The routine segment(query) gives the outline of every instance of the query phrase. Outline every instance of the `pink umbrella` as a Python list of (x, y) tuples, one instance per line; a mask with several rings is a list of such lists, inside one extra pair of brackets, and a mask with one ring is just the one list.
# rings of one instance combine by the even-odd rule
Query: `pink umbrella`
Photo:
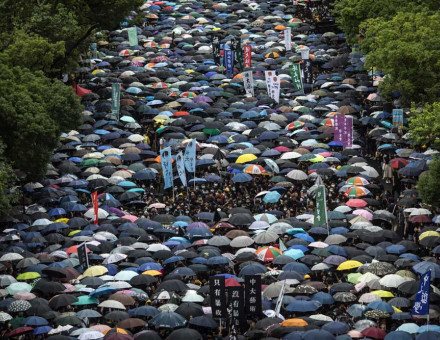
[(132, 222), (134, 222), (139, 218), (133, 215), (125, 215), (121, 217), (125, 219), (126, 219)]
[(361, 199), (350, 199), (344, 204), (350, 207), (363, 207), (367, 206), (367, 202)]
[(373, 219), (373, 215), (369, 212), (367, 210), (361, 209), (357, 209), (352, 212), (352, 213), (356, 215), (361, 216), (365, 218), (370, 221)]
[(348, 335), (352, 338), (362, 338), (365, 336), (362, 333), (356, 330), (351, 330), (346, 334)]
[(70, 284), (66, 283), (62, 284), (67, 288), (62, 292), (67, 293), (68, 293), (76, 291), (76, 287)]
[(102, 333), (104, 333), (108, 330), (112, 328), (106, 325), (100, 324), (96, 324), (98, 325), (94, 325), (90, 327), (90, 328)]
[(15, 294), (14, 293), (13, 297), (18, 300), (31, 300), (37, 297), (32, 293), (26, 292), (20, 292)]
[(361, 303), (365, 303), (367, 304), (374, 301), (379, 301), (383, 300), (377, 295), (372, 293), (365, 293), (360, 297), (358, 301)]

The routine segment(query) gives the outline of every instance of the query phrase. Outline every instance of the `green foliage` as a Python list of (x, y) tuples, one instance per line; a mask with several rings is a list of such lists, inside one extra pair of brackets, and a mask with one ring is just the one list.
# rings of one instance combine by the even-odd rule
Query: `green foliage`
[[(131, 10), (135, 10), (142, 4), (143, 0), (45, 0), (39, 1), (5, 0), (0, 2), (0, 50), (10, 55), (8, 62), (15, 56), (11, 49), (16, 50), (27, 42), (35, 41), (26, 51), (34, 50), (40, 51), (43, 47), (47, 47), (48, 57), (43, 53), (33, 57), (43, 57), (44, 61), (39, 64), (32, 61), (28, 62), (17, 57), (26, 57), (25, 53), (18, 55), (11, 65), (20, 65), (22, 61), (26, 65), (31, 65), (34, 69), (38, 67), (46, 73), (53, 74), (72, 69), (76, 66), (79, 55), (87, 50), (91, 35), (97, 30), (110, 30), (118, 28), (119, 24)], [(52, 63), (49, 70), (47, 63), (52, 58)]]
[(438, 148), (440, 145), (440, 102), (434, 102), (436, 103), (426, 105), (423, 110), (417, 109), (414, 106), (411, 111), (411, 117), (409, 117), (409, 133), (411, 141), (416, 145), (427, 145)]
[(421, 175), (418, 182), (417, 187), (424, 203), (431, 206), (435, 207), (439, 207), (440, 205), (440, 159), (436, 158), (430, 163), (429, 170)]
[(366, 67), (369, 68), (373, 66), (385, 73), (386, 76), (380, 87), (382, 94), (386, 97), (394, 90), (400, 91), (406, 104), (413, 102), (419, 103), (436, 101), (440, 95), (440, 38), (438, 34), (440, 30), (440, 13), (433, 14), (427, 11), (415, 13), (409, 12), (396, 14), (389, 22), (381, 19), (371, 19), (363, 23), (366, 38), (362, 42), (361, 46), (364, 52), (368, 52), (366, 60)]
[(0, 119), (2, 123), (0, 127), (0, 134), (6, 146), (5, 155), (14, 168), (18, 168), (26, 173), (29, 180), (40, 179), (44, 174), (53, 149), (57, 146), (59, 135), (63, 131), (75, 128), (80, 122), (82, 108), (78, 99), (71, 89), (58, 81), (49, 79), (41, 72), (32, 72), (26, 69), (16, 67), (10, 68), (2, 64), (0, 68)]
[(0, 141), (0, 217), (6, 215), (10, 210), (12, 204), (17, 203), (20, 197), (19, 191), (15, 187), (11, 188), (16, 180), (17, 179), (14, 173), (12, 168), (7, 160), (3, 156), (4, 149), (4, 145)]
[(358, 43), (358, 34), (360, 30), (360, 26), (364, 21), (369, 19), (380, 18), (381, 21), (386, 21), (393, 18), (398, 12), (418, 12), (424, 9), (438, 9), (438, 2), (433, 0), (424, 1), (420, 0), (407, 1), (395, 0), (337, 0), (335, 4), (335, 11), (337, 15), (337, 19), (340, 26), (347, 36), (349, 42), (353, 44)]

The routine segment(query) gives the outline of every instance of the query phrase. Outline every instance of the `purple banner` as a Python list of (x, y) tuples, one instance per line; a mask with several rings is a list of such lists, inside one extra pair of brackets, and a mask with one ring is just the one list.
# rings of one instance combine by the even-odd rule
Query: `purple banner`
[(341, 142), (345, 148), (352, 147), (352, 143), (353, 135), (352, 137), (353, 125), (353, 119), (342, 114), (338, 114), (333, 117), (334, 121), (334, 142)]

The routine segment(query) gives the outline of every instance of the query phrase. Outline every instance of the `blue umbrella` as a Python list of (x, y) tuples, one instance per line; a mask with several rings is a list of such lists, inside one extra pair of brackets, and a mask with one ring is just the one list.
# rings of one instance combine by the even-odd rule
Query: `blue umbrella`
[(302, 263), (296, 262), (292, 262), (283, 266), (283, 271), (295, 271), (301, 274), (305, 275), (310, 273), (311, 272), (310, 268), (306, 265)]
[(232, 181), (234, 181), (236, 183), (243, 183), (248, 182), (252, 180), (252, 176), (248, 174), (244, 173), (239, 173), (232, 177)]
[(164, 261), (163, 262), (164, 265), (177, 262), (185, 260), (185, 258), (181, 256), (173, 256), (169, 258)]
[(423, 325), (418, 329), (418, 333), (428, 332), (435, 332), (440, 333), (440, 326), (438, 325)]
[(381, 301), (371, 301), (367, 306), (368, 309), (377, 310), (384, 311), (382, 312), (389, 313), (394, 313), (394, 311), (393, 307), (389, 304), (385, 302)]
[(267, 268), (259, 264), (251, 264), (242, 268), (240, 272), (239, 273), (239, 277), (243, 277), (247, 275), (256, 275), (261, 274), (267, 272)]
[(365, 305), (357, 304), (353, 304), (347, 309), (347, 313), (353, 317), (362, 317), (367, 308)]
[(336, 339), (334, 335), (327, 331), (320, 329), (322, 330), (316, 329), (312, 329), (314, 330), (310, 330), (304, 333), (302, 337), (303, 340), (317, 340), (315, 339), (324, 340), (334, 340)]
[(210, 265), (225, 265), (229, 264), (229, 259), (223, 256), (213, 256), (207, 260), (207, 264)]
[(426, 271), (431, 270), (431, 277), (434, 278), (440, 278), (440, 266), (437, 264), (432, 262), (424, 261), (419, 263), (418, 263), (412, 267), (415, 272), (419, 274), (424, 274)]
[(163, 270), (163, 267), (157, 263), (153, 262), (148, 262), (140, 265), (139, 270), (140, 271), (156, 270)]
[(25, 318), (22, 323), (25, 325), (30, 326), (34, 326), (32, 327), (39, 326), (44, 326), (48, 325), (48, 321), (45, 319), (41, 317), (37, 316), (32, 316)]
[(66, 214), (66, 211), (62, 208), (54, 208), (50, 210), (48, 214), (50, 214), (48, 215), (52, 217), (54, 216), (58, 216)]
[(416, 339), (417, 340), (440, 340), (440, 333), (438, 332), (431, 331), (427, 331), (427, 332), (422, 333), (417, 336)]
[[(330, 294), (322, 292), (319, 292), (312, 295), (312, 300), (318, 301), (319, 302), (324, 305), (324, 304), (331, 305), (336, 301), (334, 299)], [(334, 333), (337, 334), (342, 334), (340, 333)], [(343, 331), (342, 333), (344, 333)]]
[(211, 238), (213, 235), (210, 230), (207, 229), (203, 227), (196, 227), (186, 232), (185, 237), (187, 237), (191, 239), (198, 238)]
[(325, 330), (332, 334), (336, 335), (343, 334), (347, 333), (350, 329), (350, 328), (346, 323), (342, 322), (334, 321), (336, 322), (330, 322), (322, 326), (322, 330)]
[(311, 236), (306, 234), (299, 233), (297, 234), (292, 235), (296, 238), (298, 238), (304, 240), (308, 242), (313, 242), (315, 241)]
[(270, 191), (272, 192), (268, 192), (263, 198), (263, 201), (267, 203), (274, 203), (278, 202), (281, 197), (281, 193), (280, 195), (277, 191)]
[(390, 254), (397, 254), (399, 255), (405, 252), (406, 250), (405, 246), (397, 244), (396, 244), (394, 245), (393, 245), (386, 247), (386, 252)]
[(131, 317), (139, 318), (140, 317), (153, 317), (161, 313), (155, 308), (151, 306), (140, 306), (142, 307), (135, 308), (128, 311), (128, 313), (130, 316)]
[(187, 320), (179, 314), (174, 312), (167, 311), (163, 311), (155, 316), (151, 319), (150, 324), (151, 324), (157, 328), (168, 328), (172, 329), (185, 326), (187, 322)]
[(402, 331), (394, 331), (389, 333), (385, 336), (384, 340), (412, 340), (413, 338), (414, 337), (410, 334), (406, 332)]
[(313, 312), (317, 310), (320, 306), (320, 303), (311, 301), (296, 300), (288, 304), (285, 309), (290, 312), (303, 312), (301, 313), (309, 312)]
[(196, 274), (191, 268), (185, 267), (179, 267), (175, 269), (171, 272), (171, 274), (178, 275), (183, 277), (184, 276), (195, 276)]
[(53, 328), (49, 326), (39, 326), (41, 327), (36, 327), (33, 332), (33, 335), (37, 335), (46, 334), (52, 330)]

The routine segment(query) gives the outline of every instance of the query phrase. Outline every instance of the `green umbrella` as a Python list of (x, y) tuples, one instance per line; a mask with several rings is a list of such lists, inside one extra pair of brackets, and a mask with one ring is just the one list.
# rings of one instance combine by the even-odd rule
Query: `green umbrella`
[(217, 135), (218, 135), (222, 132), (218, 129), (203, 129), (203, 132), (207, 134), (212, 136)]
[(96, 297), (87, 296), (89, 295), (85, 295), (83, 296), (79, 296), (77, 302), (72, 303), (72, 305), (76, 305), (80, 306), (84, 305), (97, 304), (99, 303), (98, 299), (94, 298)]
[(41, 276), (38, 272), (26, 272), (17, 276), (16, 280), (28, 280), (38, 278)]
[(97, 159), (86, 159), (82, 161), (81, 160), (81, 165), (84, 166), (97, 166), (99, 162), (99, 160)]

